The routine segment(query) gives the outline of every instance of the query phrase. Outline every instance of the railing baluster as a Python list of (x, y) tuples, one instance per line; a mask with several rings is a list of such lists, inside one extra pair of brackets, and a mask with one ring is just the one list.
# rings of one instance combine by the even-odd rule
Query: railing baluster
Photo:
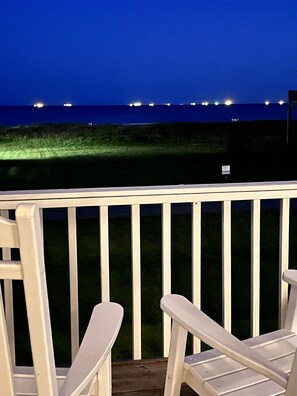
[[(14, 318), (13, 295), (13, 287), (12, 280), (4, 280), (4, 290), (5, 308), (5, 312), (7, 331), (12, 360), (12, 364), (15, 364), (15, 343), (14, 322)], [(11, 260), (11, 250), (8, 248), (2, 248), (2, 252), (3, 260)], [(9, 218), (9, 210), (1, 210), (1, 216), (6, 217), (4, 218)]]
[[(99, 208), (100, 216), (100, 256), (101, 284), (101, 298), (102, 302), (110, 302), (110, 281), (109, 258), (109, 227), (108, 206), (104, 205)], [(104, 387), (103, 390), (107, 396), (111, 396), (111, 389), (106, 385), (111, 384), (111, 354), (109, 354), (102, 368), (101, 378), (107, 379), (105, 383), (99, 383)], [(98, 392), (99, 395), (99, 389)]]
[(101, 296), (102, 302), (106, 302), (110, 301), (110, 283), (109, 260), (109, 227), (108, 210), (108, 206), (100, 206), (100, 250), (101, 272)]
[[(201, 202), (193, 202), (192, 207), (192, 299), (194, 304), (199, 308), (201, 308)], [(201, 349), (201, 342), (198, 338), (194, 337), (193, 342), (193, 353), (198, 353)]]
[(231, 201), (223, 201), (222, 206), (222, 261), (223, 279), (222, 283), (223, 289), (222, 291), (223, 295), (223, 325), (227, 331), (231, 332), (232, 325), (231, 324), (231, 294), (232, 296), (231, 288), (232, 284), (231, 283)]
[(70, 287), (70, 300), (71, 322), (71, 351), (72, 361), (76, 355), (79, 348), (79, 321), (78, 288), (78, 280), (77, 257), (77, 235), (76, 212), (76, 207), (72, 207), (68, 209), (68, 231), (69, 253), (69, 265)]
[(251, 336), (255, 336), (259, 335), (260, 327), (260, 218), (261, 214), (260, 207), (260, 199), (252, 200), (251, 215)]
[[(162, 206), (162, 268), (163, 290), (163, 295), (170, 294), (171, 292), (171, 204), (165, 202)], [(169, 348), (171, 328), (171, 322), (170, 317), (163, 313), (163, 353), (164, 357), (167, 357), (169, 352)]]
[(288, 284), (282, 280), (282, 272), (288, 269), (289, 255), (289, 229), (290, 207), (290, 198), (285, 198), (281, 200), (280, 213), (280, 231), (279, 254), (279, 324), (282, 328), (285, 322), (286, 314), (286, 310), (288, 298)]
[(132, 275), (133, 305), (133, 355), (134, 359), (141, 359), (141, 274), (140, 233), (140, 205), (135, 204), (131, 206), (131, 210), (132, 234)]

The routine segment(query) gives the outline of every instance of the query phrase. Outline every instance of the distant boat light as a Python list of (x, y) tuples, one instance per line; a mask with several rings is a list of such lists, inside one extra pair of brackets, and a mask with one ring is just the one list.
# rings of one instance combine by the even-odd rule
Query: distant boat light
[(229, 106), (233, 104), (232, 100), (228, 99), (226, 100), (225, 100), (224, 104), (227, 106)]
[(64, 105), (62, 106), (67, 107), (72, 107), (72, 104), (70, 103), (64, 103)]
[(214, 104), (215, 104), (216, 106), (220, 104), (219, 103), (217, 100)]
[(282, 100), (281, 99), (278, 103), (280, 104), (278, 105), (283, 105), (285, 102)]
[(267, 99), (265, 102), (265, 105), (269, 105), (270, 103)]
[(197, 104), (195, 102), (191, 102), (190, 105), (195, 106)]
[(34, 107), (39, 108), (45, 107), (44, 106), (44, 104), (40, 102), (38, 102), (34, 104)]
[(135, 103), (130, 103), (129, 106), (131, 107), (135, 106), (133, 107), (139, 107), (143, 104), (140, 102), (133, 102)]
[(207, 101), (203, 101), (205, 102), (202, 102), (203, 107), (204, 106), (208, 106), (209, 103)]
[(152, 107), (154, 106), (154, 103), (149, 103), (149, 106)]

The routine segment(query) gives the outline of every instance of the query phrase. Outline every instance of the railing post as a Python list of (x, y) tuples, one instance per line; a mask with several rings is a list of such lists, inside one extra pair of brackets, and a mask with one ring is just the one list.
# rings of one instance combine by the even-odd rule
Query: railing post
[[(168, 203), (164, 203), (162, 206), (162, 263), (163, 295), (171, 294), (171, 205)], [(169, 353), (170, 338), (171, 328), (171, 321), (170, 317), (163, 312), (163, 356), (167, 357)]]
[[(193, 202), (192, 207), (192, 300), (194, 304), (199, 308), (201, 308), (201, 202)], [(193, 353), (198, 353), (201, 349), (201, 342), (198, 338), (194, 337), (193, 344)]]
[(285, 198), (281, 200), (280, 213), (280, 240), (279, 244), (280, 248), (279, 253), (279, 323), (280, 327), (283, 327), (285, 322), (287, 308), (288, 296), (288, 284), (282, 280), (282, 273), (290, 266), (288, 265), (289, 259), (289, 230), (290, 208), (290, 198)]
[(79, 348), (79, 320), (78, 287), (78, 281), (77, 258), (77, 237), (76, 214), (76, 207), (72, 207), (68, 209), (68, 230), (69, 252), (69, 265), (70, 287), (70, 299), (71, 321), (71, 351), (72, 361), (75, 357)]
[[(101, 302), (110, 302), (110, 282), (109, 259), (109, 225), (108, 210), (108, 206), (102, 205), (99, 210), (100, 218), (100, 247), (101, 279)], [(111, 355), (110, 353), (100, 371), (100, 380), (98, 386), (105, 387), (105, 392), (107, 396), (111, 396)], [(102, 390), (98, 389), (98, 396), (100, 391)]]
[(232, 327), (231, 320), (231, 297), (232, 293), (231, 272), (231, 201), (223, 201), (222, 206), (222, 261), (223, 279), (222, 284), (223, 288), (222, 292), (223, 294), (223, 325), (227, 331), (231, 332)]
[(100, 206), (100, 251), (101, 273), (101, 298), (102, 302), (110, 302), (110, 286), (109, 263), (109, 229), (108, 210), (108, 206), (104, 205), (105, 206)]
[(137, 203), (132, 206), (132, 261), (132, 278), (133, 311), (133, 355), (134, 359), (141, 359), (141, 274), (140, 233), (140, 207)]
[(251, 336), (255, 336), (259, 335), (260, 329), (260, 267), (260, 205), (260, 199), (252, 200), (251, 215)]

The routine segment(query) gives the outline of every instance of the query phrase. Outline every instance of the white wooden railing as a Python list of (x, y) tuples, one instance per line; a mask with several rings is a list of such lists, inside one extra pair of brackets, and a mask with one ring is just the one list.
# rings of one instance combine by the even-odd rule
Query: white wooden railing
[[(24, 201), (37, 203), (41, 210), (48, 208), (67, 208), (70, 282), (71, 322), (71, 334), (72, 356), (76, 354), (79, 342), (79, 311), (78, 290), (76, 209), (82, 207), (99, 207), (100, 234), (101, 296), (103, 302), (110, 299), (109, 255), (109, 208), (122, 205), (131, 206), (132, 275), (133, 311), (133, 359), (142, 358), (141, 329), (142, 306), (141, 301), (141, 237), (140, 233), (141, 215), (140, 208), (146, 205), (155, 204), (162, 205), (162, 270), (163, 294), (171, 293), (171, 224), (173, 204), (187, 203), (191, 204), (192, 232), (192, 286), (191, 284), (193, 301), (199, 308), (201, 303), (201, 232), (202, 204), (206, 202), (219, 202), (221, 206), (222, 249), (223, 323), (226, 329), (231, 330), (232, 319), (231, 314), (231, 256), (232, 246), (231, 229), (232, 205), (236, 202), (250, 201), (251, 209), (251, 309), (252, 336), (259, 334), (260, 312), (260, 245), (261, 202), (269, 200), (279, 200), (280, 205), (279, 242), (279, 274), (289, 266), (289, 240), (290, 206), (293, 199), (297, 197), (297, 182), (275, 182), (267, 183), (218, 184), (214, 185), (190, 185), (147, 187), (138, 187), (62, 190), (0, 192), (0, 206), (1, 214), (7, 216), (19, 203)], [(11, 286), (8, 282), (5, 286), (6, 311), (11, 323), (10, 333), (13, 334), (13, 307)], [(288, 288), (279, 278), (279, 292), (280, 322), (284, 319)], [(164, 356), (168, 355), (170, 328), (170, 320), (163, 316), (163, 348)], [(197, 340), (194, 344), (194, 351), (199, 350), (200, 346)], [(11, 334), (11, 344), (14, 338)]]

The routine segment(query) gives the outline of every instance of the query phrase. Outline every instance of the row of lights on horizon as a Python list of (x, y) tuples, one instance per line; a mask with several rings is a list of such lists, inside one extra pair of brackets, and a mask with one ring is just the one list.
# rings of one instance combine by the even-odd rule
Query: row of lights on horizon
[[(141, 102), (135, 102), (128, 105), (131, 107), (139, 107), (143, 105)], [(233, 104), (233, 101), (230, 99), (226, 99), (223, 104), (227, 106), (229, 106)], [(41, 108), (45, 106), (42, 102), (38, 102), (34, 104), (34, 107), (39, 108)], [(66, 107), (72, 107), (72, 103), (64, 103), (63, 106)], [(200, 105), (207, 106), (211, 103), (204, 101), (200, 103), (202, 104)], [(283, 100), (279, 100), (278, 103), (279, 105), (283, 105), (285, 102)], [(194, 106), (199, 104), (195, 102), (191, 102), (190, 105)], [(265, 103), (265, 105), (269, 105), (271, 102), (267, 100), (263, 103)], [(152, 107), (156, 104), (154, 103), (149, 103), (148, 106)], [(213, 103), (215, 104), (213, 105), (217, 105), (221, 104), (217, 101)], [(170, 103), (165, 103), (164, 105), (170, 106), (172, 104)]]
[[(141, 102), (135, 102), (128, 105), (131, 107), (139, 107), (143, 105)], [(230, 99), (228, 99), (223, 102), (224, 105), (229, 106), (233, 104), (233, 101)], [(212, 103), (209, 103), (208, 101), (204, 101), (200, 103), (202, 104), (200, 105), (207, 106)], [(280, 106), (281, 105), (285, 104), (285, 101), (281, 100), (277, 102)], [(195, 105), (199, 105), (199, 103), (193, 102), (191, 102), (190, 105), (195, 106)], [(265, 103), (265, 105), (269, 105), (271, 102), (267, 100), (263, 103)], [(213, 104), (217, 106), (217, 105), (221, 104), (217, 101), (213, 103)], [(148, 106), (154, 106), (155, 104), (153, 103), (149, 103)], [(165, 103), (164, 105), (170, 106), (172, 104), (170, 103)], [(183, 104), (182, 104), (180, 105), (185, 105)]]
[[(34, 107), (39, 108), (41, 108), (45, 106), (42, 102), (38, 102), (34, 104)], [(66, 107), (72, 107), (72, 103), (64, 103), (63, 106)]]

